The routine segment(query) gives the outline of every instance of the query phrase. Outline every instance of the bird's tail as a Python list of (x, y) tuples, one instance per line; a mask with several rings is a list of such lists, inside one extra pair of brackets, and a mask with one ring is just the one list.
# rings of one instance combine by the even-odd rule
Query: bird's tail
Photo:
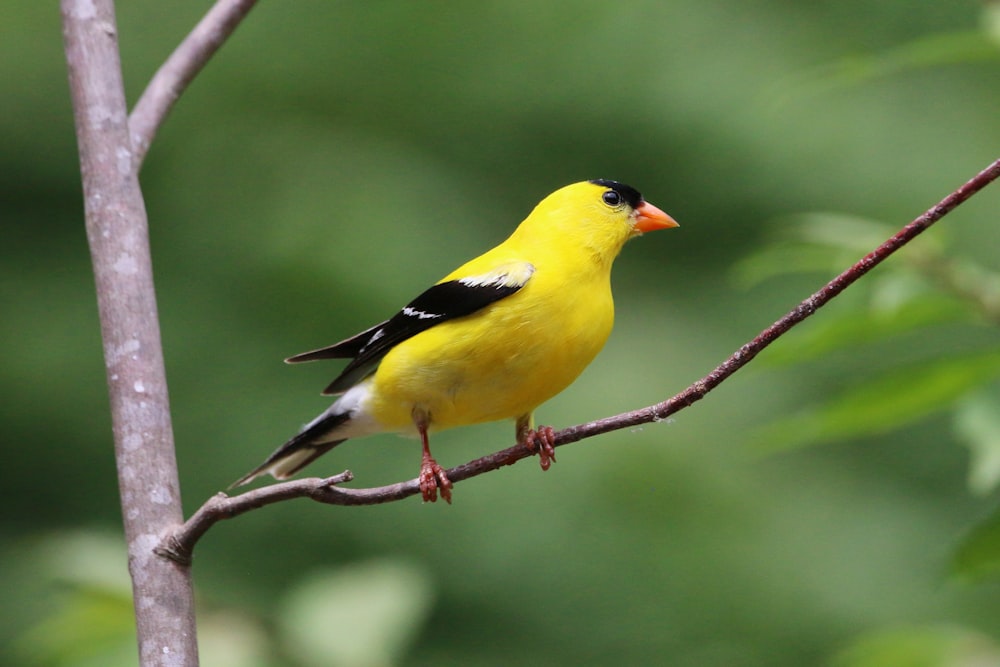
[(310, 424), (298, 434), (277, 449), (261, 464), (229, 486), (229, 489), (246, 484), (261, 475), (269, 472), (275, 479), (282, 480), (289, 478), (317, 458), (347, 439), (327, 439), (338, 427), (350, 420), (350, 412), (346, 412), (324, 415)]

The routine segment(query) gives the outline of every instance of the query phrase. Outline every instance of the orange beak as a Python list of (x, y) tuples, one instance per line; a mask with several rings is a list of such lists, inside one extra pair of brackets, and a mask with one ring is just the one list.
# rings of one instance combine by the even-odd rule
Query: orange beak
[(669, 215), (657, 207), (647, 202), (643, 202), (635, 209), (636, 217), (634, 229), (643, 233), (653, 231), (660, 229), (679, 227), (679, 224)]

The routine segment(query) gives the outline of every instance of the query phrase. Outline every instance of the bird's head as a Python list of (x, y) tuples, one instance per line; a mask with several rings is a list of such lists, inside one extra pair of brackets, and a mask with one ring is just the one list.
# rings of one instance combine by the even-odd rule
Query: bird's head
[(631, 236), (660, 229), (678, 227), (679, 225), (673, 218), (657, 207), (645, 201), (640, 193), (629, 185), (606, 179), (595, 179), (576, 185), (583, 186), (590, 186), (592, 197), (597, 196), (605, 208), (601, 212), (610, 219), (620, 219), (624, 217), (631, 228)]
[(668, 214), (644, 200), (640, 193), (633, 187), (612, 180), (596, 179), (566, 186), (554, 192), (541, 201), (514, 234), (534, 243), (567, 250), (575, 247), (607, 264), (615, 258), (627, 240), (642, 233), (680, 226)]

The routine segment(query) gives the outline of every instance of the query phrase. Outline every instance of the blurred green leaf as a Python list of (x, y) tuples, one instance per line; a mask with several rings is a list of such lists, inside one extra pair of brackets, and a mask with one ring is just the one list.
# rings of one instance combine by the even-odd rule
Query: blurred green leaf
[(780, 239), (766, 245), (735, 263), (732, 272), (736, 284), (745, 290), (766, 280), (785, 275), (812, 272), (835, 275), (878, 246), (895, 231), (889, 225), (856, 216), (832, 212), (810, 212), (783, 217), (778, 223), (784, 228)]
[(835, 656), (831, 663), (833, 667), (995, 667), (1000, 664), (1000, 646), (990, 638), (978, 632), (959, 627), (947, 626), (910, 626), (866, 634)]
[(956, 299), (938, 294), (931, 293), (920, 298), (910, 299), (896, 305), (828, 312), (825, 317), (816, 318), (807, 325), (783, 338), (780, 344), (774, 346), (761, 356), (762, 365), (783, 366), (819, 359), (837, 350), (855, 348), (860, 345), (885, 340), (893, 336), (905, 334), (926, 326), (973, 319), (970, 310)]
[(130, 595), (80, 588), (64, 593), (59, 609), (29, 630), (18, 641), (20, 652), (33, 662), (60, 667), (78, 666), (83, 664), (106, 665), (124, 664), (110, 657), (128, 654), (134, 661), (136, 652), (132, 601)]
[(320, 572), (303, 578), (283, 601), (279, 622), (288, 651), (308, 666), (383, 667), (397, 664), (429, 613), (433, 598), (432, 585), (422, 570), (405, 562), (396, 560), (378, 560), (349, 566), (330, 572)]
[(897, 231), (897, 227), (883, 222), (840, 212), (818, 211), (802, 213), (789, 218), (794, 224), (794, 235), (805, 242), (823, 245), (833, 248), (841, 248), (857, 253), (856, 259), (872, 251)]
[(771, 279), (793, 274), (807, 273), (832, 274), (841, 270), (850, 257), (846, 253), (842, 256), (834, 256), (827, 247), (803, 244), (789, 241), (782, 241), (768, 245), (736, 262), (731, 270), (733, 285), (745, 290)]
[[(909, 271), (895, 271), (889, 270), (870, 276), (867, 283), (869, 308), (877, 315), (894, 313), (916, 302), (920, 305), (928, 301), (936, 302), (931, 310), (944, 309), (954, 313), (953, 317), (946, 319), (960, 319), (967, 309), (959, 308), (959, 303), (951, 303), (949, 308), (942, 303), (954, 300), (941, 296), (940, 292), (930, 288), (926, 280), (921, 276)], [(941, 321), (933, 318), (932, 322)]]
[(1000, 49), (1000, 3), (993, 1), (988, 1), (983, 3), (980, 21), (984, 31), (988, 38), (992, 40), (995, 45)]
[(82, 530), (69, 533), (57, 534), (46, 540), (39, 547), (39, 561), (47, 575), (56, 581), (79, 587), (131, 595), (131, 586), (127, 568), (126, 545), (121, 535)]
[(1000, 510), (995, 510), (987, 519), (976, 525), (962, 541), (955, 553), (952, 562), (952, 571), (962, 579), (972, 581), (979, 580), (989, 577), (996, 577), (1000, 572)]
[(955, 430), (960, 440), (969, 448), (971, 457), (969, 477), (969, 490), (978, 495), (985, 495), (995, 490), (1000, 482), (1000, 403), (995, 392), (980, 391), (966, 398), (956, 406), (955, 417)]
[(270, 640), (260, 621), (236, 610), (213, 611), (209, 612), (199, 608), (198, 613), (198, 650), (201, 664), (214, 667), (263, 667), (276, 664), (270, 660), (271, 649)]
[(758, 431), (752, 440), (758, 448), (768, 451), (788, 449), (867, 435), (875, 435), (889, 432), (951, 406), (956, 399), (996, 377), (1000, 370), (1000, 352), (990, 351), (974, 355), (923, 362), (917, 366), (893, 370), (874, 380), (854, 387), (826, 403), (769, 424)]
[(33, 663), (60, 667), (105, 666), (135, 664), (136, 652), (132, 596), (126, 568), (125, 546), (120, 537), (82, 531), (76, 533), (57, 535), (43, 541), (38, 547), (36, 555), (39, 574), (60, 585), (52, 594), (57, 603), (52, 612), (29, 628), (17, 641), (17, 651)]
[(937, 66), (975, 63), (1000, 59), (1000, 49), (995, 36), (995, 19), (984, 13), (983, 29), (963, 31), (933, 33), (880, 52), (850, 56), (800, 73), (777, 82), (767, 93), (766, 98), (774, 109), (795, 100), (832, 92), (838, 89), (868, 83), (874, 80), (913, 70)]

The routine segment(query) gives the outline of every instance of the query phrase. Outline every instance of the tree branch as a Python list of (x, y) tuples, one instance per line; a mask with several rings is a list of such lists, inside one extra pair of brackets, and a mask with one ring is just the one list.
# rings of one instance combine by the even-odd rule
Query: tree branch
[(147, 218), (129, 134), (113, 0), (61, 0), (61, 14), (82, 176), (87, 236), (94, 270), (111, 410), (115, 452), (138, 635), (141, 666), (198, 664), (194, 613), (194, 601), (190, 570), (151, 555), (159, 535), (183, 519), (148, 238)]
[[(555, 433), (555, 446), (561, 446), (604, 433), (662, 420), (695, 403), (754, 358), (761, 351), (797, 324), (810, 316), (852, 284), (970, 197), (1000, 176), (1000, 160), (997, 160), (823, 287), (735, 352), (711, 372), (668, 400), (651, 406), (564, 429)], [(417, 479), (381, 487), (359, 489), (341, 488), (334, 485), (353, 479), (353, 475), (348, 471), (332, 478), (310, 478), (273, 484), (232, 497), (220, 493), (212, 497), (184, 524), (166, 533), (156, 550), (157, 555), (189, 565), (194, 545), (214, 523), (272, 503), (303, 497), (334, 505), (373, 505), (399, 500), (420, 493)], [(525, 446), (516, 445), (447, 470), (445, 475), (455, 483), (495, 470), (533, 455)]]
[(138, 101), (129, 119), (129, 127), (134, 153), (134, 167), (138, 170), (158, 129), (180, 95), (255, 5), (257, 0), (217, 0), (216, 3), (174, 51), (153, 77)]

